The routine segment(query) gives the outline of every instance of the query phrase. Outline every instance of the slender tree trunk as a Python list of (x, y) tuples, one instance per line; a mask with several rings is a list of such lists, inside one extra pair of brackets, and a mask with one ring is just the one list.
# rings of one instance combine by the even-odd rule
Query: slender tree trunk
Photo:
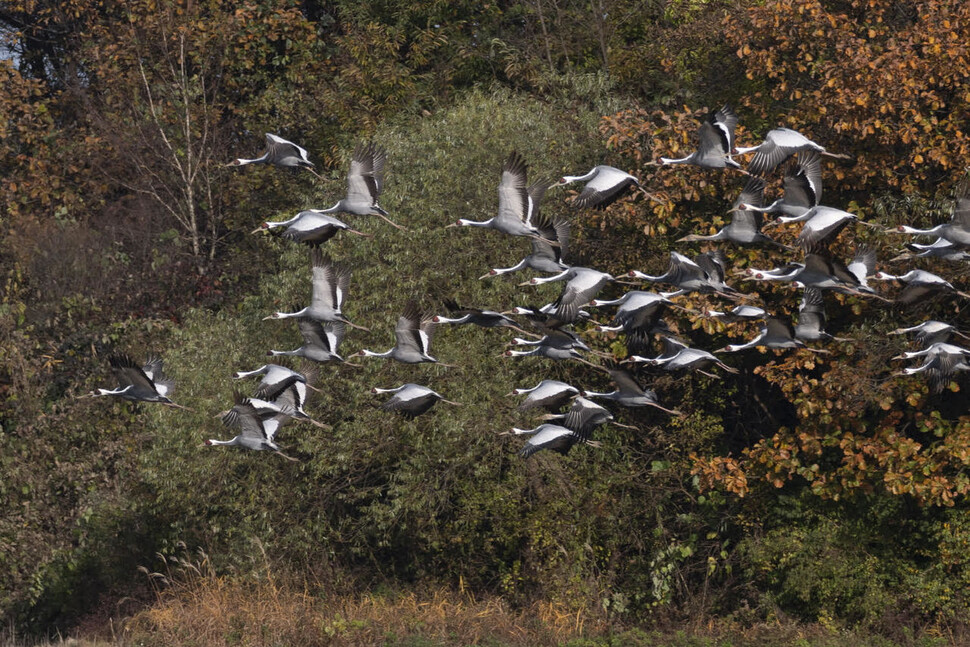
[(542, 33), (545, 52), (550, 71), (555, 72), (555, 67), (551, 52), (550, 38), (545, 19), (542, 5), (544, 0), (536, 0), (536, 7)]
[(608, 18), (607, 9), (604, 5), (603, 0), (593, 0), (594, 24), (596, 28), (604, 70), (609, 72), (608, 39), (607, 34), (608, 30), (607, 19)]

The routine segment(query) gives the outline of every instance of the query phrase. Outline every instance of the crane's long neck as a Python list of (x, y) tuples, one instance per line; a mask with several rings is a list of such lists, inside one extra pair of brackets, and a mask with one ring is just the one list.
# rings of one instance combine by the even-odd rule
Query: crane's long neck
[(387, 351), (383, 352), (377, 352), (371, 351), (367, 349), (361, 349), (358, 354), (364, 357), (370, 357), (387, 358), (391, 357), (395, 349), (393, 348)]
[(234, 165), (238, 166), (250, 164), (259, 164), (266, 163), (268, 159), (269, 153), (267, 152), (260, 156), (261, 157), (251, 159), (241, 158), (236, 159), (233, 163)]
[(96, 392), (92, 393), (91, 395), (96, 397), (101, 396), (117, 396), (122, 395), (129, 391), (134, 386), (130, 384), (124, 387), (115, 389), (108, 389), (98, 388)]
[(405, 389), (407, 385), (403, 385), (395, 388), (386, 389), (375, 387), (371, 390), (375, 393), (378, 394), (393, 393), (397, 393)]
[(803, 222), (810, 219), (813, 215), (810, 209), (806, 209), (803, 213), (786, 216), (779, 216), (777, 219), (778, 222), (784, 224), (798, 222)]
[(707, 235), (691, 234), (680, 239), (680, 242), (689, 242), (706, 241), (721, 240), (725, 238), (724, 230), (723, 229), (712, 235)]
[(456, 318), (451, 318), (440, 316), (440, 315), (435, 317), (435, 323), (456, 324), (463, 324), (467, 322), (471, 318), (471, 314), (467, 314), (463, 316)]
[(301, 348), (294, 350), (288, 351), (270, 350), (266, 353), (271, 356), (303, 356), (304, 352), (302, 346)]
[(563, 176), (558, 184), (563, 185), (575, 182), (584, 182), (588, 181), (594, 177), (599, 171), (595, 168), (586, 173), (586, 174), (575, 176)]
[(237, 436), (232, 439), (227, 441), (215, 439), (210, 439), (206, 441), (205, 445), (222, 446), (228, 446), (237, 445), (241, 444), (239, 436)]
[(584, 391), (582, 396), (587, 398), (598, 397), (608, 399), (615, 399), (619, 393), (619, 391), (603, 392), (596, 392)]
[(561, 281), (566, 280), (571, 271), (572, 270), (564, 270), (564, 271), (549, 277), (537, 277), (532, 279), (531, 282), (533, 284), (541, 284)]
[(616, 299), (610, 300), (594, 300), (589, 303), (594, 307), (616, 305), (622, 304), (629, 300), (631, 293), (627, 293), (622, 296)]
[(234, 374), (234, 378), (239, 379), (257, 375), (262, 375), (268, 372), (268, 367), (264, 365), (264, 366), (254, 370), (250, 371), (238, 371)]
[(693, 161), (695, 157), (694, 152), (692, 154), (682, 158), (669, 158), (661, 157), (659, 162), (663, 165), (685, 164), (689, 164)]
[(539, 354), (542, 350), (539, 346), (530, 350), (526, 351), (509, 350), (505, 351), (506, 355), (514, 357), (519, 356), (531, 356)]
[(264, 319), (275, 319), (296, 318), (303, 317), (309, 309), (308, 307), (302, 309), (298, 311), (289, 313), (277, 312), (269, 316)]
[(485, 221), (476, 221), (465, 219), (459, 219), (456, 224), (459, 226), (486, 227), (485, 228), (492, 226), (494, 219), (495, 218), (491, 218)]
[(919, 229), (907, 226), (902, 226), (898, 228), (903, 233), (914, 235), (938, 235), (945, 227), (945, 225), (939, 225), (929, 229)]
[(632, 278), (636, 278), (641, 280), (645, 280), (653, 282), (658, 282), (666, 280), (668, 274), (656, 275), (648, 275), (642, 272), (636, 270), (632, 270), (629, 274)]
[(523, 259), (517, 264), (511, 267), (507, 268), (496, 268), (491, 270), (487, 276), (493, 276), (515, 272), (525, 268), (527, 264), (527, 260)]
[(314, 210), (318, 213), (324, 214), (337, 213), (344, 211), (344, 201), (340, 200), (328, 209)]
[(750, 153), (755, 152), (761, 148), (761, 144), (755, 146), (749, 147), (736, 147), (733, 153), (735, 155), (742, 155)]

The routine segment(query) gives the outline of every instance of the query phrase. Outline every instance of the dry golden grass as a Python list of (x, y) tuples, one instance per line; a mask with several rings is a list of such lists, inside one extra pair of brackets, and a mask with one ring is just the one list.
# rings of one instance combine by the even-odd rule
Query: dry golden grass
[(543, 603), (525, 611), (514, 611), (498, 599), (480, 601), (459, 593), (437, 592), (423, 598), (413, 593), (392, 596), (372, 595), (321, 597), (307, 593), (284, 590), (270, 581), (247, 584), (223, 578), (209, 578), (200, 586), (171, 595), (163, 595), (157, 604), (134, 617), (126, 627), (127, 642), (164, 645), (273, 645), (338, 646), (383, 645), (416, 637), (442, 645), (473, 645), (488, 641), (513, 646), (559, 645), (600, 627), (592, 627), (582, 612), (570, 613), (552, 604)]
[(526, 610), (514, 610), (498, 598), (478, 599), (464, 592), (440, 590), (423, 595), (417, 593), (341, 595), (316, 594), (281, 584), (270, 573), (253, 582), (217, 575), (211, 571), (204, 556), (197, 562), (174, 560), (170, 574), (152, 574), (160, 584), (158, 602), (137, 614), (125, 625), (123, 644), (178, 646), (284, 645), (348, 647), (397, 644), (439, 646), (488, 644), (515, 647), (534, 647), (560, 645), (581, 636), (600, 635), (606, 632), (605, 618), (583, 610), (573, 611), (552, 603), (539, 603)]

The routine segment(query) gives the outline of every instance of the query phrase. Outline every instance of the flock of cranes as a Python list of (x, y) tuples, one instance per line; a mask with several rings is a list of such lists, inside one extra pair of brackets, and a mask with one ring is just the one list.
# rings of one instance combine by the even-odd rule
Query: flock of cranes
[[(448, 315), (423, 311), (416, 300), (408, 303), (396, 322), (394, 347), (382, 352), (362, 348), (350, 357), (390, 359), (407, 364), (439, 363), (430, 350), (436, 326), (446, 324), (510, 329), (519, 334), (509, 344), (528, 350), (505, 350), (506, 357), (533, 356), (582, 362), (608, 374), (616, 389), (597, 393), (547, 378), (533, 388), (517, 388), (509, 395), (525, 397), (518, 409), (545, 408), (545, 422), (532, 429), (513, 428), (509, 434), (530, 436), (519, 453), (525, 457), (545, 448), (565, 454), (576, 444), (598, 445), (592, 437), (597, 426), (617, 423), (610, 411), (592, 400), (599, 399), (621, 407), (653, 407), (675, 416), (680, 412), (663, 406), (654, 392), (637, 381), (636, 366), (654, 366), (667, 371), (696, 371), (711, 377), (739, 372), (716, 355), (760, 347), (830, 352), (808, 344), (849, 341), (826, 332), (824, 296), (828, 291), (891, 302), (867, 284), (869, 279), (898, 281), (906, 286), (893, 301), (906, 306), (937, 292), (970, 299), (942, 277), (918, 268), (896, 276), (876, 270), (875, 252), (862, 246), (846, 265), (828, 247), (845, 228), (856, 223), (875, 228), (849, 212), (822, 204), (821, 155), (842, 158), (787, 127), (771, 130), (760, 145), (740, 149), (735, 144), (736, 114), (726, 105), (700, 124), (697, 150), (681, 159), (659, 158), (661, 166), (686, 164), (741, 172), (747, 179), (731, 209), (732, 221), (712, 236), (688, 235), (677, 242), (725, 242), (741, 245), (770, 245), (790, 253), (800, 249), (803, 257), (777, 268), (740, 271), (741, 280), (786, 282), (803, 291), (796, 323), (747, 302), (726, 311), (696, 311), (672, 299), (695, 293), (740, 303), (751, 298), (728, 283), (729, 270), (723, 250), (710, 250), (693, 256), (671, 251), (668, 271), (658, 276), (635, 270), (621, 276), (567, 264), (571, 225), (566, 218), (546, 216), (539, 208), (548, 189), (578, 182), (584, 185), (572, 204), (579, 209), (603, 208), (633, 189), (653, 198), (633, 175), (609, 166), (596, 166), (586, 174), (528, 182), (528, 163), (515, 151), (501, 165), (496, 216), (484, 221), (460, 219), (446, 227), (478, 227), (531, 240), (531, 252), (512, 267), (490, 269), (481, 280), (528, 269), (549, 276), (534, 276), (519, 286), (563, 283), (558, 299), (541, 307), (518, 307), (506, 312), (459, 306), (453, 299), (443, 302)], [(261, 377), (252, 397), (235, 392), (233, 406), (217, 416), (239, 432), (230, 440), (207, 439), (206, 445), (233, 445), (283, 454), (274, 440), (279, 428), (289, 421), (303, 421), (325, 428), (303, 410), (322, 362), (351, 363), (338, 352), (348, 328), (369, 330), (347, 318), (342, 309), (350, 288), (351, 269), (325, 255), (320, 247), (339, 233), (370, 237), (340, 220), (335, 215), (375, 216), (398, 228), (378, 202), (383, 189), (386, 153), (374, 143), (362, 143), (355, 148), (347, 177), (347, 194), (328, 209), (302, 211), (289, 220), (263, 223), (255, 232), (268, 231), (310, 248), (311, 297), (309, 305), (293, 312), (275, 312), (264, 319), (295, 319), (304, 343), (297, 350), (268, 350), (267, 356), (296, 356), (305, 359), (300, 372), (275, 363), (236, 373), (235, 378)], [(942, 392), (956, 372), (970, 370), (970, 350), (950, 343), (952, 337), (970, 338), (950, 324), (927, 321), (892, 333), (913, 335), (920, 348), (893, 359), (918, 359), (921, 363), (901, 370), (897, 375), (925, 374), (934, 393)], [(926, 230), (903, 226), (884, 229), (885, 234), (937, 237), (930, 245), (911, 244), (912, 256), (962, 260), (970, 255), (970, 191), (965, 183), (956, 194), (951, 221)], [(168, 398), (174, 384), (163, 373), (161, 359), (151, 358), (142, 367), (124, 354), (109, 358), (118, 386), (89, 394), (178, 406)], [(717, 319), (725, 323), (761, 321), (757, 337), (712, 351), (692, 347), (677, 336), (663, 315), (676, 309)], [(391, 388), (373, 388), (374, 394), (391, 394), (381, 408), (413, 418), (427, 413), (437, 402), (459, 405), (425, 385), (410, 383)], [(263, 164), (304, 168), (317, 175), (305, 149), (275, 135), (266, 134), (266, 150), (259, 158), (234, 160), (231, 165)], [(593, 330), (624, 335), (628, 355), (621, 360), (591, 349), (571, 327), (589, 321)], [(637, 285), (638, 280), (673, 287), (671, 292), (630, 290), (613, 300), (596, 299), (608, 284)], [(770, 238), (762, 229), (801, 222), (795, 249)], [(781, 168), (783, 196), (765, 205), (766, 180)], [(609, 324), (596, 322), (586, 308), (617, 307)], [(735, 157), (754, 154), (745, 169)], [(661, 353), (650, 357), (656, 339), (664, 345)], [(777, 217), (765, 225), (765, 214)]]

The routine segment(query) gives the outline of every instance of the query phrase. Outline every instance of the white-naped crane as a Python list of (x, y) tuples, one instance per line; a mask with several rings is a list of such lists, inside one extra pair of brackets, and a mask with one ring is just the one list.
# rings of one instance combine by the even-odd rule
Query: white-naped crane
[(266, 143), (263, 154), (259, 157), (251, 159), (239, 158), (231, 162), (229, 166), (241, 166), (251, 164), (267, 164), (282, 167), (297, 167), (306, 169), (319, 178), (319, 174), (315, 170), (315, 165), (309, 161), (307, 151), (299, 146), (274, 134), (266, 133), (265, 137)]
[(257, 391), (264, 388), (271, 388), (288, 378), (295, 377), (298, 381), (304, 383), (310, 390), (316, 390), (311, 383), (317, 377), (317, 371), (313, 366), (305, 364), (299, 372), (282, 365), (270, 363), (249, 371), (236, 371), (233, 375), (234, 379), (260, 376), (260, 382)]
[(255, 393), (255, 398), (262, 399), (291, 412), (291, 417), (297, 420), (308, 422), (320, 428), (331, 429), (330, 425), (319, 422), (311, 417), (304, 409), (308, 394), (307, 384), (305, 380), (300, 380), (298, 375), (293, 375), (275, 384), (269, 384), (261, 383)]
[(282, 238), (313, 247), (318, 247), (332, 238), (341, 231), (365, 237), (372, 237), (372, 234), (357, 231), (339, 219), (315, 209), (300, 211), (295, 217), (284, 221), (270, 222), (265, 222), (258, 228), (252, 232), (253, 234), (264, 231), (272, 231), (278, 228), (285, 227), (281, 234)]
[(235, 427), (239, 430), (238, 434), (230, 440), (207, 439), (204, 445), (211, 446), (225, 445), (230, 446), (237, 446), (256, 451), (271, 451), (290, 461), (299, 462), (296, 458), (291, 457), (281, 452), (274, 440), (275, 434), (279, 424), (278, 414), (271, 414), (264, 419), (258, 412), (252, 401), (236, 391), (234, 397), (234, 406), (222, 415), (222, 421), (226, 426)]
[(831, 289), (848, 294), (871, 297), (885, 300), (870, 289), (860, 289), (860, 279), (844, 265), (827, 254), (810, 253), (805, 256), (804, 264), (790, 264), (784, 267), (766, 271), (749, 268), (747, 272), (750, 279), (760, 281), (790, 282), (800, 288), (808, 288)]
[(852, 260), (847, 266), (847, 270), (855, 277), (858, 282), (854, 289), (868, 293), (872, 293), (873, 289), (868, 285), (868, 279), (874, 274), (876, 265), (876, 250), (866, 245), (863, 245), (858, 247)]
[(320, 322), (333, 322), (338, 321), (358, 329), (369, 330), (351, 322), (342, 314), (342, 306), (348, 292), (352, 272), (346, 265), (334, 263), (330, 257), (323, 255), (319, 248), (313, 248), (311, 252), (312, 282), (312, 293), (310, 305), (300, 310), (288, 313), (278, 312), (263, 319), (278, 319), (289, 318), (308, 319)]
[(140, 365), (127, 354), (109, 355), (109, 364), (119, 386), (113, 389), (98, 388), (94, 391), (87, 394), (88, 397), (114, 396), (133, 402), (157, 402), (169, 406), (189, 410), (189, 408), (175, 403), (167, 397), (174, 387), (174, 382), (163, 373), (163, 360), (154, 356), (149, 357), (144, 365)]
[(924, 349), (936, 343), (948, 342), (954, 334), (970, 341), (970, 336), (959, 331), (954, 325), (935, 320), (927, 320), (915, 326), (893, 330), (888, 334), (898, 335), (915, 333), (915, 338), (918, 344)]
[(713, 293), (733, 299), (737, 292), (724, 282), (724, 252), (706, 252), (697, 256), (692, 260), (680, 253), (672, 251), (670, 255), (670, 264), (665, 274), (653, 276), (636, 270), (629, 271), (628, 276), (653, 282), (667, 283), (678, 288), (677, 292), (669, 293), (668, 297), (692, 292)]
[(602, 209), (610, 205), (623, 195), (626, 189), (634, 187), (644, 193), (648, 198), (656, 199), (645, 190), (636, 176), (611, 166), (603, 165), (598, 165), (585, 174), (573, 176), (567, 175), (562, 177), (549, 188), (564, 186), (574, 182), (585, 182), (584, 187), (580, 194), (573, 201), (573, 205), (578, 208), (591, 208)]
[(506, 315), (495, 311), (469, 307), (460, 305), (453, 299), (443, 299), (442, 303), (453, 317), (447, 317), (439, 315), (432, 316), (432, 322), (436, 324), (452, 324), (457, 325), (470, 324), (486, 328), (507, 327), (528, 334), (518, 326), (517, 322)]
[(740, 305), (727, 312), (722, 311), (708, 310), (704, 312), (704, 316), (717, 319), (726, 323), (735, 323), (741, 321), (748, 321), (752, 320), (763, 319), (767, 316), (767, 312), (762, 308), (756, 306), (746, 305)]
[(392, 397), (381, 405), (381, 409), (385, 411), (393, 411), (399, 413), (405, 417), (412, 419), (427, 412), (439, 401), (457, 406), (462, 404), (447, 399), (428, 387), (411, 383), (407, 383), (398, 387), (385, 389), (376, 387), (371, 390), (373, 394), (393, 393)]
[[(507, 268), (493, 268), (479, 279), (515, 272), (526, 268), (545, 273), (558, 273), (570, 268), (562, 259), (566, 253), (570, 235), (570, 222), (564, 218), (558, 218), (551, 220), (541, 212), (534, 221), (541, 237), (531, 239), (531, 253), (515, 265)], [(555, 242), (554, 246), (549, 241)]]
[(853, 159), (850, 155), (829, 152), (822, 146), (814, 142), (800, 133), (792, 129), (781, 127), (768, 132), (762, 143), (751, 147), (739, 147), (734, 150), (734, 154), (740, 155), (756, 153), (747, 166), (749, 172), (762, 176), (766, 175), (793, 155), (806, 151), (815, 151), (822, 155), (840, 159)]
[(554, 412), (570, 401), (572, 397), (579, 394), (579, 389), (562, 381), (545, 379), (533, 388), (515, 388), (512, 393), (507, 394), (507, 397), (521, 395), (526, 395), (525, 399), (519, 404), (518, 409), (524, 411), (535, 408), (542, 407)]
[(777, 221), (788, 222), (800, 221), (804, 223), (797, 239), (798, 244), (807, 252), (827, 247), (832, 240), (851, 222), (857, 222), (869, 227), (877, 227), (877, 225), (859, 220), (855, 214), (831, 207), (819, 205), (810, 209), (796, 219), (785, 219), (781, 216)]
[(886, 233), (900, 233), (914, 235), (936, 236), (962, 248), (970, 247), (970, 181), (965, 180), (958, 185), (952, 209), (952, 214), (949, 221), (935, 226), (929, 229), (920, 229), (904, 225), (886, 229)]
[(558, 330), (550, 330), (545, 336), (538, 340), (527, 340), (520, 338), (514, 338), (511, 345), (531, 346), (531, 349), (526, 351), (506, 350), (504, 355), (508, 357), (525, 357), (529, 356), (542, 357), (559, 361), (572, 359), (597, 368), (599, 367), (585, 359), (580, 351), (589, 349), (586, 345), (568, 331)]
[(664, 408), (657, 400), (656, 393), (652, 390), (642, 388), (630, 373), (624, 369), (615, 367), (604, 369), (609, 375), (616, 388), (609, 392), (598, 392), (583, 390), (582, 396), (588, 398), (600, 398), (614, 402), (620, 406), (632, 408), (651, 406), (673, 415), (682, 415), (680, 411)]
[[(429, 355), (430, 345), (434, 330), (435, 324), (431, 315), (422, 311), (417, 302), (412, 300), (407, 303), (403, 312), (397, 321), (395, 331), (396, 345), (385, 352), (376, 352), (365, 349), (358, 351), (357, 356), (388, 358), (407, 364), (428, 363), (438, 363), (437, 359)], [(452, 366), (447, 364), (439, 364), (443, 366)]]
[(592, 300), (589, 305), (596, 307), (615, 305), (619, 306), (609, 326), (598, 326), (597, 331), (604, 332), (632, 331), (639, 328), (650, 329), (657, 324), (666, 307), (682, 308), (669, 299), (669, 294), (638, 290), (633, 290), (625, 293), (619, 298), (611, 300)]
[(600, 443), (566, 427), (550, 423), (544, 423), (533, 429), (514, 428), (510, 431), (503, 434), (522, 435), (530, 436), (518, 454), (524, 458), (528, 458), (537, 452), (545, 449), (555, 451), (565, 456), (575, 444), (584, 444), (595, 447), (601, 447)]
[(798, 319), (794, 329), (795, 338), (805, 342), (828, 341), (846, 342), (853, 340), (834, 336), (825, 331), (826, 318), (824, 310), (824, 300), (822, 290), (818, 288), (806, 288), (803, 293), (798, 312)]
[(871, 277), (876, 280), (894, 280), (904, 284), (905, 288), (896, 296), (896, 302), (902, 305), (909, 305), (935, 293), (946, 293), (955, 294), (970, 299), (970, 294), (956, 289), (953, 285), (941, 277), (928, 271), (915, 269), (900, 275), (893, 275), (883, 272), (877, 272)]
[(910, 375), (925, 372), (929, 383), (931, 392), (935, 394), (941, 393), (946, 387), (953, 375), (960, 371), (970, 371), (970, 364), (965, 357), (955, 356), (944, 354), (939, 354), (928, 358), (921, 366), (905, 368), (894, 375)]
[(953, 262), (962, 262), (970, 259), (970, 248), (955, 244), (942, 238), (938, 238), (932, 243), (928, 244), (908, 243), (903, 246), (911, 253), (901, 253), (888, 261), (895, 262), (917, 258), (938, 258)]
[(741, 165), (731, 157), (734, 149), (735, 130), (738, 123), (738, 118), (729, 105), (725, 105), (720, 110), (710, 113), (701, 124), (698, 133), (699, 142), (697, 150), (682, 158), (672, 158), (660, 157), (660, 165), (666, 165), (687, 164), (707, 168), (722, 168), (729, 167), (741, 170)]
[(785, 222), (792, 218), (800, 218), (810, 209), (818, 205), (822, 194), (821, 157), (816, 151), (798, 153), (797, 159), (791, 160), (786, 164), (782, 185), (784, 195), (765, 207), (751, 203), (739, 205), (742, 209), (771, 214), (778, 214), (785, 219), (780, 222)]
[(906, 351), (899, 355), (891, 358), (895, 360), (910, 359), (921, 357), (931, 357), (935, 355), (946, 354), (962, 357), (966, 359), (970, 359), (970, 349), (965, 348), (944, 342), (936, 342), (923, 349), (916, 351)]
[(712, 366), (716, 366), (729, 373), (738, 374), (738, 369), (728, 366), (711, 353), (702, 349), (689, 347), (688, 345), (673, 337), (663, 336), (664, 350), (662, 354), (654, 358), (648, 358), (637, 355), (632, 355), (623, 362), (641, 363), (648, 365), (661, 366), (664, 370), (673, 372), (686, 370), (698, 372), (719, 380), (718, 376), (705, 370)]
[(302, 346), (291, 351), (269, 350), (267, 356), (298, 356), (314, 362), (325, 362), (336, 360), (356, 367), (339, 355), (338, 350), (346, 331), (346, 325), (343, 321), (321, 322), (305, 318), (301, 318), (296, 321), (304, 342)]
[(536, 285), (554, 282), (566, 282), (559, 297), (554, 303), (556, 316), (567, 323), (576, 321), (579, 309), (594, 299), (606, 284), (616, 281), (610, 274), (589, 268), (581, 267), (572, 267), (560, 273), (549, 277), (535, 277), (519, 285)]
[(355, 147), (347, 176), (347, 190), (345, 196), (330, 208), (321, 210), (320, 213), (346, 213), (362, 216), (377, 216), (398, 229), (405, 230), (406, 228), (394, 222), (389, 218), (386, 210), (379, 206), (378, 200), (383, 190), (384, 180), (384, 169), (386, 161), (386, 151), (373, 142), (365, 143), (359, 142)]
[(937, 342), (920, 351), (905, 352), (893, 358), (895, 360), (925, 357), (924, 361), (920, 366), (906, 368), (895, 375), (909, 375), (926, 372), (932, 393), (939, 393), (943, 391), (953, 374), (959, 371), (970, 370), (970, 349), (963, 348), (952, 344)]
[(723, 240), (743, 245), (762, 244), (771, 244), (785, 249), (789, 248), (762, 233), (763, 215), (758, 211), (746, 207), (753, 205), (760, 206), (763, 201), (764, 179), (752, 176), (748, 180), (743, 190), (731, 209), (732, 221), (713, 235), (690, 234), (681, 238), (676, 242), (717, 241)]
[(574, 397), (569, 409), (564, 413), (550, 413), (542, 416), (542, 420), (555, 422), (581, 434), (589, 435), (596, 427), (606, 423), (611, 423), (618, 427), (629, 429), (637, 429), (636, 427), (616, 422), (615, 418), (609, 410), (590, 400), (579, 395)]
[[(557, 305), (554, 303), (550, 303), (541, 307), (529, 306), (515, 306), (510, 310), (502, 313), (508, 315), (517, 315), (525, 317), (528, 324), (544, 334), (550, 329), (559, 329), (573, 322), (568, 322), (556, 315)], [(591, 320), (591, 315), (586, 311), (581, 309), (577, 311), (576, 321), (586, 321)]]
[[(446, 226), (445, 228), (467, 226), (493, 229), (507, 235), (540, 238), (553, 245), (558, 243), (543, 238), (542, 233), (533, 221), (539, 206), (530, 196), (530, 189), (527, 183), (527, 173), (528, 167), (524, 159), (514, 150), (504, 162), (498, 190), (498, 211), (495, 216), (485, 221), (476, 221), (461, 219)], [(533, 185), (535, 192), (541, 187), (538, 183)]]
[(770, 315), (760, 327), (758, 335), (750, 341), (742, 344), (730, 344), (713, 352), (736, 352), (759, 346), (778, 350), (785, 349), (804, 349), (812, 352), (829, 354), (827, 350), (810, 348), (803, 342), (795, 337), (794, 330), (789, 320)]

